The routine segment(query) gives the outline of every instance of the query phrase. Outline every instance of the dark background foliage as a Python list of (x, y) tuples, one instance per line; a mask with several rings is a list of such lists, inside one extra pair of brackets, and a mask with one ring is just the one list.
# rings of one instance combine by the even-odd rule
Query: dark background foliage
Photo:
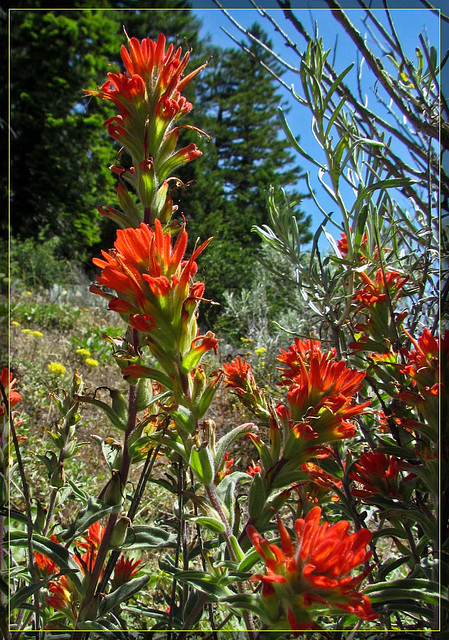
[[(19, 2), (10, 19), (10, 54), (11, 180), (9, 194), (11, 206), (10, 231), (16, 241), (59, 238), (53, 245), (59, 257), (75, 260), (91, 275), (91, 257), (114, 242), (115, 226), (98, 213), (97, 206), (104, 204), (114, 205), (114, 177), (108, 168), (114, 161), (118, 151), (101, 123), (114, 112), (110, 103), (83, 97), (82, 89), (100, 86), (111, 68), (123, 69), (119, 55), (121, 44), (125, 42), (123, 25), (130, 36), (156, 38), (161, 30), (169, 39), (192, 48), (191, 70), (208, 59), (208, 66), (196, 83), (189, 84), (187, 97), (195, 104), (188, 121), (211, 135), (209, 142), (194, 132), (183, 132), (183, 143), (194, 141), (203, 151), (203, 157), (179, 173), (184, 183), (193, 182), (194, 186), (178, 189), (173, 195), (187, 221), (191, 242), (214, 235), (215, 239), (202, 260), (202, 276), (206, 278), (209, 297), (222, 302), (225, 290), (238, 290), (250, 285), (254, 252), (261, 240), (250, 229), (267, 221), (266, 192), (270, 185), (287, 189), (293, 199), (298, 199), (298, 184), (302, 175), (284, 141), (280, 139), (276, 110), (282, 101), (272, 77), (240, 49), (221, 49), (199, 38), (200, 23), (191, 12), (189, 3), (184, 0), (153, 1), (149, 7), (159, 11), (139, 11), (133, 1), (102, 0), (91, 10), (86, 2), (76, 2), (65, 10), (59, 2), (57, 11), (47, 3)], [(296, 208), (301, 220), (303, 239), (307, 241), (309, 220)], [(8, 194), (7, 173), (2, 172), (1, 193)], [(257, 55), (273, 66), (273, 60), (259, 47)], [(255, 35), (269, 43), (267, 36), (254, 24)], [(209, 309), (209, 321), (213, 323), (216, 306)], [(7, 225), (3, 223), (2, 234), (7, 235)], [(2, 29), (8, 29), (5, 16)]]

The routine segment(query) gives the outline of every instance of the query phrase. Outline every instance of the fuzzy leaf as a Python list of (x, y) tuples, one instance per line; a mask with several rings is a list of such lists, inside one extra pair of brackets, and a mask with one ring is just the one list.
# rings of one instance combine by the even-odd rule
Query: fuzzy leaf
[(166, 548), (175, 546), (176, 540), (174, 536), (162, 529), (145, 525), (136, 525), (128, 529), (125, 541), (123, 547), (127, 549), (150, 548)]
[(93, 524), (105, 516), (120, 511), (120, 505), (107, 505), (98, 499), (96, 498), (90, 498), (87, 504), (78, 514), (75, 520), (67, 530), (63, 531), (60, 535), (63, 540), (67, 541), (83, 533)]
[(100, 615), (104, 615), (113, 609), (119, 604), (129, 599), (143, 587), (149, 580), (148, 574), (134, 579), (120, 586), (111, 593), (105, 596), (101, 603), (99, 611)]
[(224, 459), (225, 454), (229, 449), (232, 443), (237, 439), (250, 433), (257, 433), (258, 429), (256, 425), (252, 423), (245, 423), (234, 428), (223, 436), (216, 444), (215, 465), (215, 469), (220, 469)]

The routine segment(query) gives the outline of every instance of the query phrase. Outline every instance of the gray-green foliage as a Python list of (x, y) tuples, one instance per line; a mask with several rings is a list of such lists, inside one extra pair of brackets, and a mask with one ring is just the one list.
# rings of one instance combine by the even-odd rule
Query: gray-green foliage
[(42, 232), (38, 239), (28, 238), (22, 240), (12, 237), (10, 244), (10, 269), (11, 281), (12, 285), (20, 283), (24, 287), (30, 289), (37, 287), (41, 287), (49, 289), (58, 284), (77, 284), (80, 279), (81, 268), (75, 262), (56, 256), (60, 253), (61, 238), (56, 236), (44, 240)]
[(292, 341), (292, 334), (307, 337), (318, 325), (319, 318), (307, 304), (298, 281), (295, 267), (280, 253), (265, 245), (260, 251), (253, 270), (252, 286), (238, 292), (226, 291), (222, 317), (220, 320), (222, 329), (236, 345), (243, 338), (250, 341), (253, 350), (263, 347), (267, 349), (264, 360), (272, 362), (281, 348), (285, 348)]
[[(365, 104), (360, 82), (356, 96), (346, 82), (352, 67), (340, 68), (337, 63), (332, 63), (321, 39), (308, 34), (298, 15), (289, 11), (285, 15), (306, 42), (305, 50), (295, 43), (282, 31), (285, 42), (297, 57), (297, 68), (278, 57), (280, 63), (297, 73), (296, 90), (290, 89), (300, 109), (305, 110), (320, 150), (311, 157), (298, 143), (288, 117), (280, 110), (279, 115), (286, 134), (292, 145), (317, 175), (320, 189), (313, 191), (308, 180), (311, 197), (323, 220), (314, 235), (308, 263), (304, 263), (297, 237), (297, 224), (292, 207), (278, 198), (270, 197), (270, 224), (255, 228), (264, 241), (295, 264), (304, 294), (336, 341), (341, 340), (353, 309), (353, 293), (360, 282), (359, 273), (370, 266), (369, 275), (387, 265), (409, 278), (407, 291), (412, 301), (409, 328), (415, 330), (421, 319), (438, 315), (438, 172), (439, 162), (437, 145), (438, 64), (432, 48), (421, 35), (416, 47), (417, 63), (413, 63), (405, 56), (391, 22), (390, 34), (367, 9), (366, 20), (380, 49), (388, 52), (389, 67), (377, 64), (357, 35), (357, 30), (343, 11), (334, 15), (344, 26), (367, 63), (371, 81), (383, 87), (375, 92), (380, 105), (391, 99), (390, 117), (385, 119)], [(341, 254), (338, 244), (342, 232), (346, 235), (347, 253)], [(444, 196), (448, 188), (447, 176), (441, 171), (441, 188)], [(324, 204), (323, 195), (331, 199), (332, 205)], [(255, 37), (247, 32), (248, 40), (254, 43)], [(287, 2), (278, 2), (284, 8), (291, 8)], [(329, 249), (321, 249), (327, 237)], [(267, 20), (275, 21), (262, 10)], [(430, 122), (426, 114), (433, 114)], [(338, 6), (329, 0), (329, 6)], [(442, 139), (444, 149), (446, 137)]]

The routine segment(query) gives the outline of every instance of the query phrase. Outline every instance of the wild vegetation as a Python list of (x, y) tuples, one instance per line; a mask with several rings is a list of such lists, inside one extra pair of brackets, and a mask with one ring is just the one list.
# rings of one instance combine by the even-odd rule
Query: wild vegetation
[[(15, 12), (11, 51), (17, 74), (12, 83), (13, 156), (11, 202), (22, 218), (12, 224), (9, 308), (10, 365), (0, 375), (1, 459), (0, 629), (5, 639), (190, 638), (226, 639), (357, 638), (444, 638), (447, 623), (448, 499), (448, 334), (443, 323), (447, 288), (439, 284), (447, 255), (445, 218), (437, 213), (449, 187), (440, 163), (445, 150), (447, 106), (438, 83), (441, 64), (432, 45), (420, 36), (414, 63), (405, 55), (388, 10), (382, 17), (364, 7), (365, 23), (389, 66), (366, 48), (351, 17), (332, 0), (326, 0), (382, 89), (377, 95), (382, 104), (392, 100), (388, 119), (347, 84), (351, 68), (340, 69), (318, 36), (311, 36), (289, 4), (279, 1), (286, 21), (297, 31), (298, 43), (261, 8), (266, 27), (280, 34), (298, 61), (283, 58), (259, 25), (240, 30), (239, 48), (210, 53), (184, 3), (172, 3), (183, 11), (158, 11), (150, 35), (131, 5), (126, 7), (127, 32), (119, 36), (118, 14), (104, 10)], [(297, 74), (296, 105), (315, 135), (318, 153), (304, 149), (280, 94), (286, 69)], [(294, 151), (319, 177), (321, 192), (311, 189), (310, 175), (292, 166)], [(42, 65), (42, 82), (31, 92), (28, 77), (34, 58)], [(309, 236), (309, 207), (319, 210), (323, 222)], [(65, 139), (73, 140), (73, 162), (65, 173)], [(174, 42), (174, 33), (185, 33), (195, 53)], [(46, 152), (54, 172), (32, 160)], [(62, 39), (66, 44), (62, 57), (50, 54)], [(95, 255), (87, 276), (82, 264), (92, 251)], [(6, 265), (2, 266), (2, 296), (7, 291)], [(78, 97), (82, 87), (89, 101), (87, 111)], [(21, 171), (26, 173), (23, 191), (18, 188)], [(46, 123), (35, 128), (37, 113)]]

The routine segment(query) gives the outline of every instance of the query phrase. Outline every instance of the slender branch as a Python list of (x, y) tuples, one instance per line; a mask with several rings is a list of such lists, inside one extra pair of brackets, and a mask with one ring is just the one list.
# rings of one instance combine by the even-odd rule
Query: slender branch
[[(412, 140), (403, 135), (393, 124), (389, 123), (374, 112), (361, 104), (359, 100), (354, 96), (348, 86), (341, 82), (336, 89), (339, 95), (346, 98), (351, 105), (355, 110), (354, 114), (358, 122), (362, 117), (365, 122), (375, 123), (383, 129), (391, 134), (405, 145), (408, 149), (413, 151), (427, 163), (426, 153)], [(290, 0), (277, 0), (279, 5), (283, 10), (284, 15), (286, 18), (304, 38), (308, 44), (313, 40), (304, 28), (291, 9)], [(335, 71), (327, 61), (324, 67), (330, 78), (330, 83), (334, 82), (337, 78)], [(434, 168), (437, 175), (439, 169), (437, 164)]]
[[(336, 20), (341, 24), (365, 59), (374, 74), (400, 110), (410, 121), (417, 130), (422, 132), (431, 137), (436, 141), (440, 141), (440, 134), (439, 127), (426, 122), (415, 115), (403, 101), (394, 87), (380, 60), (376, 59), (363, 40), (360, 34), (339, 5), (335, 0), (325, 0), (328, 5), (331, 9)], [(449, 131), (442, 127), (441, 130), (441, 143), (445, 148), (449, 148)]]
[(449, 23), (449, 16), (445, 14), (439, 10), (428, 0), (420, 0), (420, 1), (426, 8), (430, 9), (431, 12), (438, 17), (443, 21)]

